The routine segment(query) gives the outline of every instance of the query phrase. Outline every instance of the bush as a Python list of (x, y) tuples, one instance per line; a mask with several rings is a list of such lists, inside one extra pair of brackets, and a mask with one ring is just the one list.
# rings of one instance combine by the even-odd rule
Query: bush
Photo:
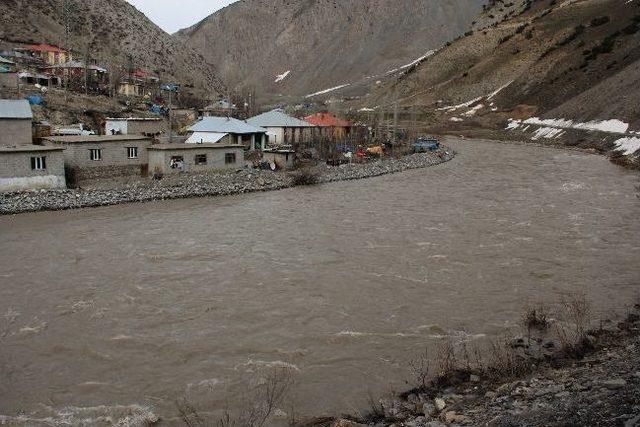
[(318, 184), (319, 180), (318, 174), (314, 172), (309, 169), (305, 168), (298, 171), (292, 174), (292, 184), (295, 186), (305, 186)]

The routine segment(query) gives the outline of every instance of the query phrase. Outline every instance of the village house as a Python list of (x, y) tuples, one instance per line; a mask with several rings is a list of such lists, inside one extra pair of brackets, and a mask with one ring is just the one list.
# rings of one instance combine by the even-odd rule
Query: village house
[(17, 77), (18, 77), (20, 84), (27, 85), (39, 85), (43, 87), (52, 87), (61, 86), (62, 83), (59, 77), (38, 73), (34, 73), (23, 71), (18, 73)]
[(128, 118), (107, 118), (105, 124), (105, 135), (143, 135), (149, 137), (158, 137), (168, 132), (166, 121), (160, 118), (142, 118), (130, 117)]
[(318, 127), (320, 131), (320, 135), (324, 138), (339, 141), (348, 138), (354, 125), (349, 121), (343, 120), (328, 112), (321, 112), (309, 116), (305, 118), (306, 121)]
[(225, 117), (204, 117), (199, 122), (188, 128), (189, 134), (186, 144), (207, 144), (240, 145), (244, 146), (246, 150), (261, 150), (266, 148), (267, 140), (266, 129), (254, 126), (238, 119)]
[(119, 95), (131, 97), (153, 97), (159, 94), (160, 90), (160, 81), (159, 77), (153, 75), (143, 70), (136, 70), (123, 77), (119, 83), (117, 91)]
[(0, 191), (6, 192), (33, 189), (41, 189), (66, 187), (63, 153), (63, 147), (43, 147), (32, 144), (32, 121), (33, 117), (30, 105), (26, 100), (0, 100)]
[(18, 86), (18, 78), (16, 70), (16, 66), (15, 62), (0, 56), (0, 95), (5, 93), (5, 92), (9, 93), (17, 90)]
[(201, 112), (203, 117), (211, 117), (234, 116), (237, 111), (237, 107), (227, 99), (221, 99), (206, 106)]
[(45, 44), (36, 44), (14, 49), (18, 52), (25, 53), (33, 58), (41, 61), (46, 65), (56, 65), (66, 63), (72, 60), (72, 56), (70, 52), (53, 45)]
[(315, 126), (307, 122), (288, 115), (281, 110), (276, 109), (251, 118), (247, 119), (247, 123), (254, 126), (267, 129), (268, 144), (273, 146), (284, 145), (292, 145), (296, 143), (309, 142), (313, 140)]
[(204, 143), (200, 144), (170, 144), (154, 145), (149, 148), (149, 174), (173, 174), (183, 172), (201, 172), (211, 170), (215, 170), (236, 169), (244, 167), (244, 146), (240, 145), (230, 145), (218, 143), (213, 144), (209, 143)]
[(86, 89), (92, 92), (99, 92), (105, 89), (108, 84), (108, 70), (104, 68), (94, 64), (85, 65), (83, 61), (70, 61), (68, 62), (47, 66), (42, 69), (45, 75), (56, 76), (62, 84), (63, 83), (69, 87), (77, 90)]
[(147, 150), (152, 142), (151, 138), (141, 135), (82, 135), (78, 136), (53, 136), (43, 138), (43, 142), (48, 146), (64, 147), (64, 161), (65, 165), (76, 181), (94, 179), (123, 176), (138, 175), (146, 176), (147, 172), (148, 156)]

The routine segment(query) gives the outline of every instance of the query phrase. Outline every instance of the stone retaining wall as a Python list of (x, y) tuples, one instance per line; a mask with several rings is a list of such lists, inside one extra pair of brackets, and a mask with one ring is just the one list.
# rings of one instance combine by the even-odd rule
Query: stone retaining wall
[[(245, 170), (233, 173), (190, 174), (157, 181), (149, 180), (112, 189), (73, 190), (75, 189), (34, 191), (0, 194), (0, 214), (12, 214), (37, 211), (73, 209), (158, 200), (229, 195), (252, 192), (276, 190), (294, 186), (292, 176), (285, 173), (275, 173), (268, 171)], [(353, 164), (336, 167), (319, 166), (313, 169), (319, 176), (318, 183), (361, 179), (436, 165), (451, 160), (455, 155), (450, 152), (416, 154), (397, 159), (389, 159), (366, 164)]]

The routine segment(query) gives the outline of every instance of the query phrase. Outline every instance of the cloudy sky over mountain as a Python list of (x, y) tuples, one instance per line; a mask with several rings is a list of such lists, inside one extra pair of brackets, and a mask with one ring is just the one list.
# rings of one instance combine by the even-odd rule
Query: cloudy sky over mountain
[(154, 22), (166, 31), (172, 33), (180, 29), (188, 27), (192, 25), (216, 11), (237, 0), (126, 0), (144, 13)]

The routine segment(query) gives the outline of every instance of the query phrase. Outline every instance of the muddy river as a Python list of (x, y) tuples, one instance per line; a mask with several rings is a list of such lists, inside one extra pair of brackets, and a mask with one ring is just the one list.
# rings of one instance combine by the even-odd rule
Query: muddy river
[(363, 407), (369, 393), (375, 396), (393, 389), (403, 389), (410, 376), (407, 362), (444, 335), (469, 340), (502, 334), (516, 325), (527, 304), (557, 301), (563, 293), (585, 293), (594, 303), (597, 317), (620, 313), (640, 289), (640, 200), (634, 195), (638, 177), (598, 156), (529, 146), (516, 146), (477, 141), (450, 141), (459, 154), (452, 162), (435, 167), (365, 180), (231, 197), (171, 201), (62, 212), (47, 212), (0, 218), (0, 415), (51, 418), (56, 422), (75, 411), (103, 415), (130, 405), (149, 407), (171, 424), (176, 417), (175, 399), (185, 396), (207, 410), (216, 411), (235, 402), (249, 383), (276, 366), (289, 366), (296, 374), (289, 404), (299, 413), (314, 414), (344, 412)]

